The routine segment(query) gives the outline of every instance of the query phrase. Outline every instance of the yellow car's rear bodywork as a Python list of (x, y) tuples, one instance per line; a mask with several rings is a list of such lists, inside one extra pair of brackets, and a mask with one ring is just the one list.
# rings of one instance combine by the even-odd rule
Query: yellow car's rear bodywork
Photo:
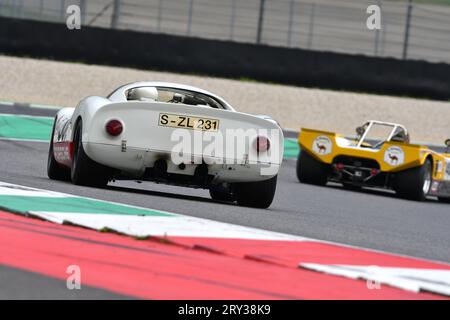
[[(366, 177), (357, 182), (361, 185), (371, 185), (369, 175), (373, 174), (376, 175), (382, 174), (385, 180), (377, 182), (376, 186), (392, 188), (392, 184), (388, 181), (398, 173), (424, 165), (427, 159), (432, 163), (432, 182), (430, 188), (429, 194), (445, 197), (450, 197), (450, 154), (438, 153), (425, 146), (417, 145), (403, 142), (389, 141), (384, 142), (377, 148), (373, 148), (369, 145), (362, 144), (358, 145), (359, 140), (344, 138), (346, 137), (331, 132), (308, 129), (302, 129), (299, 135), (298, 142), (300, 146), (301, 152), (306, 152), (314, 159), (333, 168), (344, 169), (349, 165), (352, 169), (358, 169), (358, 163), (362, 170), (369, 170)], [(330, 181), (342, 182), (331, 173)]]

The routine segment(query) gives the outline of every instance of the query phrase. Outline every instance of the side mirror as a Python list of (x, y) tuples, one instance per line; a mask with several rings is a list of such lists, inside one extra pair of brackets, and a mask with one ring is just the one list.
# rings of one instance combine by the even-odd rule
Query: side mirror
[(356, 130), (357, 135), (362, 136), (364, 134), (365, 130), (364, 128), (360, 126), (361, 127), (357, 127)]
[(450, 139), (446, 139), (448, 140), (445, 140), (445, 145), (448, 147), (446, 148), (450, 148)]

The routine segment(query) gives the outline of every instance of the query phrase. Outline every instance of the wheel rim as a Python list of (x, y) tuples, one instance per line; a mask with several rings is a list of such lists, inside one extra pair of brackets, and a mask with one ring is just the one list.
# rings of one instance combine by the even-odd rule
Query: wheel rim
[(425, 165), (424, 181), (423, 186), (423, 192), (425, 195), (428, 194), (429, 191), (431, 186), (431, 164), (428, 160)]

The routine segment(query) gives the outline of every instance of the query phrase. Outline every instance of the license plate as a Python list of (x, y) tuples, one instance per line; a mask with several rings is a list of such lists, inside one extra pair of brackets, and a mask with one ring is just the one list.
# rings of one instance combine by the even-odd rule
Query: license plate
[(358, 177), (362, 177), (363, 173), (362, 175), (362, 171), (355, 171), (355, 176)]
[(182, 128), (195, 130), (206, 131), (217, 131), (219, 128), (219, 120), (217, 119), (205, 118), (174, 114), (160, 113), (159, 116), (159, 121), (158, 125), (161, 126), (177, 128)]

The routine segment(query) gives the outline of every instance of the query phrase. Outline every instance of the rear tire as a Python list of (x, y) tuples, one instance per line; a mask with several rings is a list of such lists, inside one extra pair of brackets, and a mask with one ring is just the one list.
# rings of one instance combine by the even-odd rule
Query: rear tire
[(277, 179), (277, 175), (269, 179), (263, 181), (244, 183), (240, 183), (236, 184), (236, 188), (235, 192), (236, 198), (238, 205), (256, 208), (268, 208), (273, 201), (276, 189)]
[(301, 151), (298, 157), (296, 169), (297, 177), (300, 182), (309, 184), (320, 185), (324, 185), (327, 183), (330, 171), (330, 167), (326, 164), (322, 163), (315, 159), (310, 155), (307, 152)]
[(82, 142), (82, 123), (80, 119), (77, 123), (75, 130), (73, 142), (73, 156), (71, 172), (71, 179), (74, 184), (87, 186), (102, 187), (106, 186), (110, 177), (110, 169), (94, 161), (88, 157), (84, 150)]
[(53, 139), (56, 122), (56, 116), (55, 118), (52, 131), (50, 144), (48, 153), (47, 170), (47, 174), (50, 179), (64, 181), (69, 181), (70, 179), (70, 170), (57, 162), (54, 156), (53, 145)]
[(397, 174), (395, 182), (396, 186), (395, 189), (397, 194), (401, 197), (405, 199), (419, 201), (425, 200), (427, 194), (428, 194), (431, 187), (432, 179), (432, 163), (428, 158), (422, 166), (411, 169), (401, 172)]

